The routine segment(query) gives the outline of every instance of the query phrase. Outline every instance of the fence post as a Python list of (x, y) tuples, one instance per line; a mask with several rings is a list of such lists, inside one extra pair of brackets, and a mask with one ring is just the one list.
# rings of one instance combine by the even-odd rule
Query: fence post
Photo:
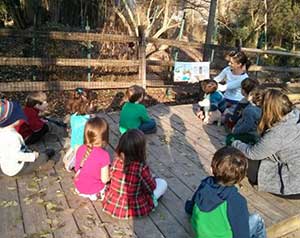
[(144, 31), (144, 26), (140, 25), (139, 27), (138, 25), (139, 41), (138, 55), (139, 57), (139, 76), (143, 88), (146, 89), (146, 43)]
[[(32, 56), (33, 58), (37, 57), (36, 46), (37, 45), (36, 42), (36, 35), (37, 21), (36, 17), (37, 15), (35, 11), (34, 16), (34, 25), (33, 29), (32, 46)], [(33, 81), (35, 81), (37, 77), (37, 68), (35, 65), (33, 68)]]
[[(87, 73), (88, 71), (87, 75), (88, 81), (89, 83), (91, 79), (91, 67), (90, 63), (91, 55), (91, 47), (92, 45), (90, 40), (88, 40), (87, 47), (87, 52), (88, 66)], [(87, 34), (89, 33), (90, 29), (89, 23), (87, 18), (87, 20), (85, 28)]]

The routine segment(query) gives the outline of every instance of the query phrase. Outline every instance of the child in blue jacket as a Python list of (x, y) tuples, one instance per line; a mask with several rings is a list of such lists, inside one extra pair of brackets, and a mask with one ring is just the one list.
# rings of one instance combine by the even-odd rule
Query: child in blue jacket
[(201, 82), (201, 87), (204, 93), (205, 93), (204, 98), (203, 100), (198, 102), (198, 105), (194, 106), (195, 114), (201, 119), (202, 119), (204, 124), (212, 124), (212, 123), (221, 121), (221, 118), (222, 114), (226, 108), (226, 103), (223, 94), (219, 91), (217, 90), (218, 86), (217, 82), (211, 79), (207, 79), (202, 81)]
[(197, 238), (266, 238), (266, 232), (263, 219), (257, 214), (249, 215), (246, 199), (240, 194), (234, 185), (239, 183), (245, 176), (247, 169), (247, 159), (242, 152), (232, 147), (223, 147), (217, 151), (213, 157), (211, 166), (213, 175), (204, 179), (193, 196), (192, 200), (187, 200), (185, 207), (186, 212), (191, 215), (191, 220), (192, 226)]

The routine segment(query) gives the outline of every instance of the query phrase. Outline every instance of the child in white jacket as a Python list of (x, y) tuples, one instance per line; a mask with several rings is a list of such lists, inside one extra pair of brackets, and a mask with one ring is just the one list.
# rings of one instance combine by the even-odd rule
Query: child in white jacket
[(42, 153), (39, 157), (39, 153), (31, 150), (27, 148), (21, 135), (17, 132), (15, 128), (21, 120), (26, 120), (26, 117), (23, 112), (21, 107), (18, 103), (9, 101), (5, 99), (2, 99), (0, 105), (0, 166), (3, 173), (9, 176), (14, 176), (18, 174), (22, 171), (22, 173), (31, 171), (36, 168), (44, 162), (46, 162), (49, 157), (54, 155), (54, 151), (47, 151), (45, 155)]

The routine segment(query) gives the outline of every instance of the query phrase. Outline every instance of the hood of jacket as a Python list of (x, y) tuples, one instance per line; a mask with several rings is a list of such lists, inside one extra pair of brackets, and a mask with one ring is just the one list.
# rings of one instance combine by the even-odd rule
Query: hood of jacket
[(216, 182), (214, 177), (207, 177), (207, 178), (203, 180), (199, 188), (195, 197), (195, 203), (201, 211), (208, 212), (215, 209), (217, 207), (227, 199), (231, 194), (235, 194), (237, 190), (238, 189), (234, 186), (223, 186), (217, 183)]
[(285, 115), (280, 123), (285, 124), (287, 125), (285, 126), (294, 125), (300, 122), (299, 120), (300, 118), (300, 111), (297, 109), (293, 109), (292, 111)]

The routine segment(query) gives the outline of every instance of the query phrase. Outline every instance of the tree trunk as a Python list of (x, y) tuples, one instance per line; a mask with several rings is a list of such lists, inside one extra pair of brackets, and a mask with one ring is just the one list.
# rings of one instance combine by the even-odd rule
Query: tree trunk
[[(215, 20), (217, 5), (217, 0), (211, 0), (209, 14), (208, 23), (206, 33), (205, 44), (211, 44), (212, 42), (212, 38), (215, 28)], [(209, 58), (210, 51), (205, 47), (204, 52), (204, 60), (208, 60)]]

